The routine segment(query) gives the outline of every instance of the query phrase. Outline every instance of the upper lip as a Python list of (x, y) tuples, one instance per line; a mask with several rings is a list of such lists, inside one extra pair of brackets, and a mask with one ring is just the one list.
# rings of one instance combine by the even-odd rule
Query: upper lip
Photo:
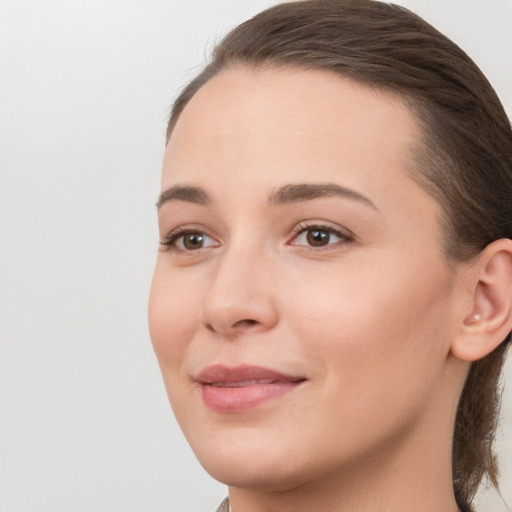
[(242, 365), (234, 367), (230, 367), (222, 365), (212, 365), (205, 368), (197, 375), (195, 380), (202, 384), (229, 384), (242, 383), (255, 384), (259, 381), (266, 381), (263, 383), (269, 383), (279, 381), (287, 381), (292, 382), (305, 380), (303, 376), (289, 375), (285, 374), (266, 368), (248, 365)]

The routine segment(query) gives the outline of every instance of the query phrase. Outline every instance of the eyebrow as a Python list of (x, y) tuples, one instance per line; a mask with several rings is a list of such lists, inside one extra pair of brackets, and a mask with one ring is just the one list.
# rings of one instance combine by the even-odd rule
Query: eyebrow
[[(361, 202), (377, 210), (376, 206), (369, 198), (354, 190), (343, 186), (331, 183), (324, 183), (314, 184), (306, 183), (304, 184), (290, 184), (276, 189), (272, 191), (268, 198), (267, 203), (271, 206), (290, 204), (326, 197), (341, 197)], [(182, 201), (202, 205), (209, 205), (212, 201), (210, 196), (203, 188), (192, 186), (185, 186), (175, 185), (163, 191), (160, 195), (155, 206), (159, 209), (166, 203), (172, 201)]]
[(270, 195), (268, 201), (269, 205), (278, 205), (294, 203), (326, 197), (340, 197), (361, 202), (377, 210), (376, 206), (369, 198), (354, 190), (337, 184), (331, 183), (307, 184), (291, 184), (274, 190)]
[(157, 209), (161, 208), (163, 204), (172, 201), (182, 201), (202, 205), (207, 205), (212, 202), (211, 198), (207, 192), (202, 188), (190, 186), (183, 186), (175, 185), (161, 192), (156, 204)]

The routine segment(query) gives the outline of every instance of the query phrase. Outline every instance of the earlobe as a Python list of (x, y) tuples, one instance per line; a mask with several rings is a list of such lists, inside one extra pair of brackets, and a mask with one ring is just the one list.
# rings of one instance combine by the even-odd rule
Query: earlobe
[(488, 245), (479, 256), (468, 275), (468, 279), (472, 279), (471, 288), (472, 292), (471, 305), (471, 310), (465, 315), (451, 346), (451, 353), (459, 359), (470, 362), (483, 358), (491, 352), (505, 339), (512, 329), (512, 240), (506, 239), (500, 239)]

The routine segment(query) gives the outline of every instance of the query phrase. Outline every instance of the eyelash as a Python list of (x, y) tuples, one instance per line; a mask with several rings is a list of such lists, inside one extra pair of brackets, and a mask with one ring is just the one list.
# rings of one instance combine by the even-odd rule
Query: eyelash
[[(297, 239), (302, 234), (309, 231), (320, 231), (328, 233), (330, 235), (334, 235), (339, 238), (339, 242), (332, 243), (322, 246), (314, 246), (308, 245), (302, 246), (314, 250), (326, 250), (340, 243), (350, 243), (355, 241), (355, 237), (349, 232), (340, 230), (328, 225), (318, 224), (310, 224), (303, 222), (297, 225), (294, 229), (296, 234), (292, 241)], [(298, 244), (292, 244), (293, 245), (300, 245)]]
[[(306, 247), (312, 250), (326, 250), (331, 246), (336, 245), (341, 242), (348, 243), (355, 241), (355, 237), (351, 234), (332, 227), (320, 224), (308, 224), (301, 221), (293, 230), (295, 234), (291, 242), (295, 240), (304, 233), (310, 231), (321, 231), (337, 237), (340, 241), (333, 243), (329, 243), (325, 245), (316, 246), (291, 243), (291, 245)], [(163, 240), (159, 243), (167, 250), (186, 252), (192, 252), (206, 247), (200, 247), (196, 249), (190, 249), (177, 247), (178, 240), (188, 234), (195, 235), (200, 235), (212, 240), (215, 240), (201, 229), (181, 228), (181, 227), (174, 230)]]
[(186, 228), (182, 228), (180, 227), (173, 230), (164, 240), (160, 241), (160, 245), (164, 247), (166, 250), (170, 250), (184, 252), (193, 252), (193, 249), (179, 248), (176, 244), (178, 240), (186, 235), (201, 235), (213, 240), (215, 239), (200, 229)]

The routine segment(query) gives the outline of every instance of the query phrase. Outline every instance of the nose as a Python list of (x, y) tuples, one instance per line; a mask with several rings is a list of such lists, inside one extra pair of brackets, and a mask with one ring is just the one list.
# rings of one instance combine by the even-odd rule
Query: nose
[(273, 270), (271, 262), (259, 253), (252, 252), (247, 250), (228, 250), (213, 266), (211, 284), (204, 301), (202, 312), (202, 321), (206, 328), (217, 334), (232, 338), (248, 332), (254, 333), (267, 331), (275, 326), (278, 321), (278, 310), (275, 298), (276, 294), (276, 281), (272, 278)]

